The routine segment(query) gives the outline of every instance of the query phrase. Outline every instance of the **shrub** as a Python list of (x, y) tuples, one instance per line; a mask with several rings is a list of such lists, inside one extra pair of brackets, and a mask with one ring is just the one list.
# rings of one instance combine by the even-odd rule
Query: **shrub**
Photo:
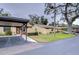
[(32, 33), (28, 33), (28, 36), (38, 35), (38, 32), (34, 32)]
[(40, 31), (39, 34), (42, 34)]
[(12, 32), (9, 30), (5, 32), (5, 35), (12, 35)]
[(62, 28), (62, 30), (67, 31), (67, 28)]
[(52, 34), (54, 32), (49, 32), (49, 34)]

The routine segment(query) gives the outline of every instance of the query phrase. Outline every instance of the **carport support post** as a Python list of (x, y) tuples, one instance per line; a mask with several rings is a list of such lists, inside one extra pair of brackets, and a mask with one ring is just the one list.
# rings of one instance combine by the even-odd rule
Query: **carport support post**
[(26, 35), (26, 41), (27, 39), (27, 23), (25, 26), (25, 30), (26, 32), (25, 31)]
[(27, 41), (27, 24), (23, 24), (23, 26), (21, 28), (21, 35), (23, 39)]

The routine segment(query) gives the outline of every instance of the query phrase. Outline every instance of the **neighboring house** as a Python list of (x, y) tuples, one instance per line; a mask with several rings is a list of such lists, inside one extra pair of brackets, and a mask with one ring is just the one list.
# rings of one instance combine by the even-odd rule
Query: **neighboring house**
[[(54, 31), (54, 26), (42, 25), (36, 24), (32, 26), (33, 25), (28, 24), (27, 33), (31, 33), (36, 32), (44, 34), (48, 34), (55, 31), (56, 32), (62, 32), (67, 31), (67, 27), (61, 27), (63, 26), (57, 27), (56, 26)], [(73, 30), (71, 31), (78, 33), (79, 33), (79, 26), (72, 26)]]
[[(52, 31), (50, 30), (52, 29), (47, 29), (43, 27), (40, 26), (40, 25), (36, 24), (35, 25), (31, 26), (33, 25), (27, 25), (28, 29), (27, 27), (27, 33), (31, 33), (36, 32), (44, 34), (46, 34)], [(43, 26), (44, 26), (46, 25), (41, 25)]]
[(47, 25), (34, 25), (34, 27), (36, 30), (37, 31), (40, 33), (45, 34), (49, 34), (51, 31), (50, 27), (49, 29)]
[(75, 25), (71, 27), (74, 29), (72, 31), (74, 32), (79, 33), (79, 26), (77, 25), (78, 26)]
[(61, 31), (63, 30), (61, 29), (65, 27), (57, 27), (56, 28), (54, 31), (54, 27), (52, 26), (44, 25), (34, 24), (36, 25), (31, 26), (33, 25), (29, 25), (27, 31), (29, 33), (36, 32), (44, 34), (48, 34), (52, 32), (57, 31), (55, 32), (60, 31)]

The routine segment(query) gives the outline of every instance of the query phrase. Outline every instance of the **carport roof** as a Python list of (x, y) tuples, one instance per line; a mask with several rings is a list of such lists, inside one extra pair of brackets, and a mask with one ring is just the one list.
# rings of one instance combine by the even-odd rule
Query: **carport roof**
[(29, 20), (21, 18), (16, 17), (12, 17), (4, 16), (0, 16), (0, 21), (8, 22), (12, 22), (21, 23), (28, 23), (29, 21)]

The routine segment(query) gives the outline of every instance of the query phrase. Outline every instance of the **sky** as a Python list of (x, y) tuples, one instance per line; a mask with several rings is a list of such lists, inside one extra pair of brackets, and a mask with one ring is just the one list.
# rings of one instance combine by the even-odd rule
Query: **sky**
[[(50, 17), (51, 16), (46, 16), (44, 13), (44, 11), (45, 7), (43, 3), (0, 3), (0, 8), (2, 8), (6, 11), (11, 13), (13, 15), (11, 16), (22, 18), (29, 18), (28, 15), (32, 14), (32, 15), (36, 14), (40, 16), (45, 15), (45, 17), (46, 17), (50, 20), (48, 20), (50, 24), (52, 21)], [(79, 19), (78, 19), (73, 23), (77, 25), (78, 24), (79, 26)]]
[(40, 4), (28, 3), (23, 4), (25, 3), (13, 3), (15, 4), (11, 3), (3, 3), (5, 4), (0, 4), (0, 8), (2, 8), (6, 11), (9, 11), (12, 15), (13, 16), (24, 18), (28, 16), (29, 14), (33, 14), (42, 15), (44, 14), (43, 10), (44, 12), (44, 4)]

